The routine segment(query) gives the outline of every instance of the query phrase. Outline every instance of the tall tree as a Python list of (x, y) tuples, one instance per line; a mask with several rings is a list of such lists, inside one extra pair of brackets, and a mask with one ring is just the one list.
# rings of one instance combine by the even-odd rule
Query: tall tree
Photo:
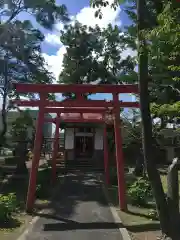
[(159, 215), (161, 226), (162, 231), (167, 235), (172, 234), (169, 228), (170, 224), (168, 210), (167, 212), (168, 207), (165, 195), (163, 189), (161, 181), (160, 176), (156, 167), (156, 164), (154, 160), (153, 151), (152, 125), (150, 109), (149, 93), (148, 86), (148, 54), (147, 43), (143, 35), (143, 32), (146, 28), (146, 12), (147, 6), (145, 0), (137, 0), (137, 22), (138, 44), (138, 65), (139, 63), (138, 70), (139, 89), (140, 97), (140, 106), (142, 122), (143, 138), (143, 142), (144, 158), (149, 179), (150, 180), (156, 201), (157, 208)]
[[(145, 32), (151, 30), (158, 25), (158, 16), (163, 10), (163, 1), (153, 1), (137, 0), (137, 5), (134, 0), (133, 10), (137, 10), (128, 12), (134, 20), (134, 25), (130, 27), (131, 32), (135, 30), (135, 26), (137, 28), (136, 35), (132, 34), (131, 36), (135, 38), (133, 41), (138, 38), (138, 77), (140, 96), (140, 105), (142, 122), (143, 138), (144, 159), (149, 179), (151, 183), (153, 190), (161, 225), (162, 232), (167, 236), (170, 236), (172, 239), (177, 240), (178, 238), (178, 230), (176, 224), (172, 224), (171, 220), (173, 219), (172, 213), (167, 202), (163, 189), (161, 181), (160, 176), (157, 170), (153, 155), (152, 154), (153, 150), (152, 125), (150, 109), (149, 86), (149, 81), (153, 78), (149, 74), (148, 57), (148, 44), (147, 40), (150, 40), (145, 37)], [(94, 6), (102, 6), (103, 0), (97, 1), (93, 1)], [(119, 1), (114, 1), (115, 5), (119, 4)], [(151, 42), (149, 45), (153, 45), (155, 43)], [(107, 1), (105, 5), (109, 3)], [(156, 96), (156, 93), (153, 95)], [(151, 10), (154, 9), (154, 11)]]
[(26, 164), (28, 149), (27, 150), (29, 139), (29, 130), (32, 131), (33, 129), (33, 120), (28, 110), (24, 111), (21, 111), (19, 116), (12, 124), (12, 128), (10, 134), (11, 132), (13, 142), (15, 143), (14, 156), (16, 159), (17, 164), (16, 173), (19, 174), (27, 174), (28, 172)]
[(162, 128), (168, 124), (166, 123), (172, 123), (176, 126), (179, 121), (179, 114), (180, 86), (179, 75), (180, 77), (179, 64), (180, 60), (179, 55), (180, 44), (178, 36), (178, 23), (180, 7), (176, 2), (168, 2), (165, 6), (164, 10), (157, 18), (158, 22), (158, 26), (147, 33), (147, 38), (153, 43), (149, 46), (150, 54), (150, 69), (153, 80), (152, 85), (155, 81), (155, 83), (159, 83), (160, 87), (159, 89), (161, 93), (158, 95), (162, 98), (157, 98), (153, 91), (154, 97), (156, 100), (154, 105), (153, 103), (152, 109), (154, 116), (158, 116), (161, 120), (161, 126)]
[(94, 28), (83, 25), (76, 21), (75, 25), (68, 25), (62, 33), (61, 38), (61, 42), (67, 47), (67, 52), (64, 57), (63, 64), (63, 69), (61, 73), (59, 78), (59, 82), (68, 83), (93, 83), (93, 82), (106, 84), (107, 83), (112, 83), (117, 84), (119, 81), (118, 75), (124, 72), (132, 71), (135, 66), (133, 61), (129, 56), (125, 59), (121, 58), (122, 53), (125, 48), (124, 37), (121, 30), (117, 26), (113, 26), (109, 24), (107, 28), (102, 29), (98, 26), (95, 26)]
[(34, 17), (38, 24), (45, 28), (51, 30), (54, 24), (59, 20), (65, 22), (69, 20), (65, 5), (57, 6), (54, 0), (30, 0), (9, 0), (9, 1), (0, 1), (0, 13), (1, 17), (0, 22), (0, 79), (3, 84), (0, 92), (3, 98), (2, 115), (2, 122), (3, 128), (0, 139), (0, 147), (4, 141), (5, 134), (7, 129), (6, 118), (7, 96), (12, 97), (14, 93), (9, 85), (11, 81), (21, 82), (46, 83), (51, 83), (53, 79), (51, 73), (47, 71), (45, 61), (41, 53), (41, 43), (44, 39), (44, 37), (40, 30), (34, 28), (30, 21), (26, 20), (24, 21), (20, 21), (20, 14), (23, 13), (29, 14)]

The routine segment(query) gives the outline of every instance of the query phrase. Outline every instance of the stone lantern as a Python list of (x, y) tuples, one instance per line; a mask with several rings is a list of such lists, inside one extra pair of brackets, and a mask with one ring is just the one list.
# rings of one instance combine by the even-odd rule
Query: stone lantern
[(166, 154), (168, 163), (172, 163), (173, 158), (174, 160), (175, 154), (175, 149), (177, 146), (178, 139), (180, 138), (180, 134), (178, 132), (171, 128), (167, 128), (169, 129), (164, 129), (160, 131), (159, 136), (159, 137), (158, 141), (161, 146), (166, 150)]

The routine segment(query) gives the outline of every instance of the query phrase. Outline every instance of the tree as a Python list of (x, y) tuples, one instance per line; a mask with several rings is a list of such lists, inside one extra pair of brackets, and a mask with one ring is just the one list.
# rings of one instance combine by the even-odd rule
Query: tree
[[(160, 1), (146, 1), (147, 8), (146, 11), (147, 16), (145, 25), (147, 27), (143, 30), (145, 33), (145, 38), (152, 43), (148, 45), (149, 56), (148, 61), (148, 72), (149, 84), (150, 102), (158, 104), (157, 108), (158, 107), (166, 108), (169, 103), (169, 109), (171, 109), (171, 105), (179, 100), (179, 90), (180, 88), (179, 81), (173, 81), (179, 78), (179, 71), (177, 71), (178, 62), (176, 57), (178, 53), (177, 49), (179, 45), (178, 40), (175, 39), (178, 31), (177, 19), (178, 11), (174, 12), (173, 9), (178, 9), (178, 4), (175, 0), (171, 5), (172, 7), (170, 8), (171, 14), (168, 15), (167, 11), (161, 17), (161, 23), (165, 18), (168, 23), (168, 29), (172, 29), (168, 33), (163, 31), (162, 25), (158, 19), (158, 14), (162, 13), (163, 7), (163, 1), (159, 0)], [(125, 39), (128, 47), (132, 48), (133, 50), (137, 50), (137, 26), (136, 1), (130, 0), (128, 1), (114, 1), (114, 5), (118, 2), (123, 2), (124, 4), (123, 8), (128, 15), (132, 23), (129, 25), (124, 27), (125, 31), (124, 34), (126, 37)], [(169, 111), (169, 117), (167, 111), (165, 118), (160, 112), (159, 114), (161, 121), (161, 128), (167, 127), (167, 123), (172, 122), (176, 124), (177, 118), (172, 119), (171, 114), (173, 112)], [(133, 72), (131, 74), (125, 75), (120, 74), (119, 78), (125, 82), (130, 83), (137, 82), (137, 73)], [(154, 30), (158, 25), (161, 29), (161, 33), (156, 34)], [(94, 1), (94, 4), (101, 6), (99, 2), (103, 3), (107, 1)], [(97, 10), (98, 15), (101, 10)], [(168, 10), (168, 3), (166, 7)], [(171, 40), (173, 37), (175, 41)], [(156, 117), (154, 113), (153, 112), (153, 116)], [(169, 56), (171, 56), (171, 61), (169, 57)], [(172, 60), (176, 58), (176, 61)], [(174, 65), (175, 61), (177, 63)]]
[(52, 83), (52, 77), (51, 73), (47, 71), (45, 62), (41, 52), (41, 43), (44, 39), (44, 37), (40, 30), (34, 28), (29, 20), (21, 21), (16, 18), (22, 13), (29, 14), (35, 18), (38, 24), (39, 24), (43, 27), (51, 30), (56, 22), (60, 20), (64, 22), (69, 20), (65, 5), (57, 6), (54, 0), (30, 0), (11, 0), (9, 1), (1, 1), (0, 6), (1, 21), (0, 22), (0, 79), (3, 84), (0, 92), (3, 98), (2, 115), (2, 122), (3, 128), (0, 139), (1, 139), (0, 146), (2, 146), (7, 128), (6, 120), (7, 104), (7, 96), (11, 98), (14, 93), (10, 87), (10, 82), (13, 81), (19, 82), (48, 83)]
[(153, 191), (156, 202), (156, 204), (159, 215), (161, 226), (162, 231), (167, 235), (171, 235), (170, 226), (169, 215), (168, 210), (167, 212), (168, 207), (161, 181), (160, 176), (156, 167), (156, 164), (154, 160), (153, 153), (152, 124), (150, 110), (149, 94), (148, 87), (148, 53), (146, 40), (144, 38), (142, 32), (146, 27), (146, 4), (145, 0), (137, 0), (137, 12), (138, 42), (139, 46), (138, 53), (139, 58), (138, 61), (139, 64), (138, 69), (139, 82), (140, 102), (140, 106), (142, 122), (143, 138), (143, 144), (144, 158), (146, 166), (147, 173), (152, 186)]
[(8, 24), (13, 22), (19, 14), (24, 13), (30, 14), (30, 15), (34, 16), (37, 22), (44, 27), (50, 29), (52, 29), (53, 25), (54, 24), (58, 21), (67, 21), (69, 20), (66, 7), (65, 5), (57, 6), (55, 1), (53, 0), (31, 0), (33, 1), (27, 0), (11, 0), (7, 1), (1, 1), (0, 6), (0, 12), (2, 17), (7, 17), (5, 23), (3, 20), (2, 26), (3, 32), (1, 32), (1, 41), (3, 37), (6, 39), (6, 34), (11, 32), (10, 31), (12, 30)]
[(161, 87), (161, 98), (152, 106), (152, 110), (155, 117), (158, 116), (161, 120), (161, 129), (168, 124), (166, 123), (172, 123), (176, 126), (179, 122), (179, 98), (180, 91), (179, 70), (179, 63), (180, 59), (179, 56), (180, 42), (178, 37), (178, 26), (177, 22), (180, 9), (176, 3), (168, 2), (164, 10), (158, 17), (158, 26), (147, 33), (147, 37), (153, 44), (149, 45), (151, 59), (150, 57), (151, 74), (155, 80), (164, 86)]
[[(168, 11), (172, 12), (168, 15), (167, 9), (169, 9), (167, 4), (165, 4), (166, 14), (163, 10), (163, 1), (146, 1), (147, 8), (146, 11), (147, 15), (146, 24), (146, 29), (144, 29), (144, 36), (150, 44), (147, 45), (149, 54), (148, 63), (148, 69), (149, 87), (150, 101), (153, 105), (152, 109), (154, 110), (156, 105), (156, 115), (153, 111), (153, 117), (155, 118), (158, 116), (161, 120), (161, 128), (167, 127), (167, 123), (172, 123), (176, 124), (178, 119), (172, 116), (172, 109), (175, 109), (177, 105), (176, 102), (179, 101), (179, 90), (180, 88), (179, 81), (173, 81), (178, 78), (179, 74), (177, 70), (178, 60), (174, 58), (177, 55), (177, 51), (174, 50), (178, 48), (178, 44), (176, 39), (177, 29), (177, 10), (178, 4), (175, 2), (171, 3), (172, 8)], [(132, 21), (132, 25), (125, 27), (126, 31), (127, 39), (129, 47), (137, 50), (137, 47), (135, 43), (137, 35), (137, 31), (136, 27), (137, 23), (136, 2), (132, 1), (134, 3), (126, 7), (126, 12)], [(164, 31), (165, 24), (162, 24), (165, 20), (170, 31)], [(167, 114), (163, 115), (161, 110), (166, 109), (166, 113)], [(126, 77), (127, 83), (131, 80)], [(176, 12), (173, 12), (173, 9), (176, 9)], [(159, 30), (157, 35), (156, 29)], [(172, 107), (174, 103), (176, 106)], [(174, 65), (175, 61), (177, 64)], [(132, 75), (131, 78), (133, 80)], [(160, 110), (158, 113), (158, 109)]]
[(97, 26), (94, 28), (83, 25), (76, 21), (75, 25), (67, 25), (61, 36), (61, 42), (67, 47), (67, 52), (64, 57), (63, 64), (63, 69), (60, 75), (59, 80), (60, 83), (74, 83), (78, 84), (87, 83), (91, 83), (96, 82), (105, 84), (110, 83), (118, 83), (119, 81), (118, 75), (123, 72), (131, 72), (134, 68), (134, 63), (128, 56), (127, 59), (124, 59), (120, 56), (125, 48), (124, 39), (122, 32), (117, 26), (113, 27), (110, 23), (107, 28), (101, 29)]
[[(149, 90), (148, 88), (149, 84), (149, 80), (152, 79), (149, 75), (148, 60), (148, 42), (150, 46), (154, 44), (146, 41), (150, 39), (147, 39), (143, 33), (150, 30), (158, 25), (157, 17), (163, 10), (163, 1), (153, 1), (137, 0), (137, 6), (135, 2), (135, 10), (137, 7), (137, 19), (134, 25), (137, 27), (138, 47), (138, 77), (140, 96), (140, 105), (142, 122), (143, 136), (143, 141), (144, 159), (149, 179), (151, 183), (159, 215), (161, 226), (162, 231), (166, 236), (170, 236), (172, 239), (177, 240), (178, 238), (178, 230), (176, 225), (170, 224), (173, 217), (167, 201), (163, 190), (161, 181), (160, 176), (157, 170), (155, 161), (152, 154), (153, 152), (152, 123), (151, 119), (150, 106)], [(149, 4), (156, 10), (150, 12), (147, 7)], [(96, 6), (95, 2), (96, 2), (98, 6), (102, 4), (103, 0), (102, 1), (93, 1), (95, 6)], [(136, 16), (135, 12), (131, 11), (132, 19)], [(115, 0), (114, 4), (119, 4), (119, 2)], [(134, 30), (134, 26), (131, 26), (131, 30)]]
[(33, 121), (30, 115), (29, 111), (25, 110), (27, 111), (24, 111), (20, 112), (20, 115), (12, 124), (11, 134), (13, 142), (15, 142), (14, 156), (16, 157), (17, 162), (17, 166), (16, 173), (26, 173), (27, 171), (26, 163), (27, 155), (27, 150), (29, 139), (29, 135), (28, 137), (29, 131), (32, 132), (33, 128)]

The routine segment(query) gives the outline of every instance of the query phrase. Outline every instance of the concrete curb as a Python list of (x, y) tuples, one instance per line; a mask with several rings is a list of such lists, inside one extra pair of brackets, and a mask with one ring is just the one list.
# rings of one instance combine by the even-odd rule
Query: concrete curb
[[(116, 210), (116, 209), (113, 204), (112, 204), (110, 199), (106, 188), (103, 179), (102, 181), (102, 177), (99, 177), (100, 183), (101, 181), (101, 186), (104, 194), (109, 206), (111, 212), (114, 219), (115, 223), (122, 223), (122, 222)], [(132, 240), (126, 228), (119, 228), (119, 230), (122, 236), (123, 240)]]
[[(40, 217), (39, 216), (35, 216), (37, 217), (34, 217), (31, 221), (28, 226), (28, 228), (26, 228), (24, 232), (16, 239), (18, 240), (26, 240), (27, 238), (28, 233), (32, 230), (34, 224), (38, 221)], [(40, 213), (43, 213), (43, 211), (40, 211)]]

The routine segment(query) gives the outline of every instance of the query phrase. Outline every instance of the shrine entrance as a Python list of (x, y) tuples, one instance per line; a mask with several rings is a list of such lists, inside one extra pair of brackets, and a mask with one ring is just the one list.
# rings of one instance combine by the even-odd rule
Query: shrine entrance
[(92, 158), (93, 154), (94, 147), (93, 142), (94, 144), (93, 137), (94, 136), (75, 136), (75, 156), (77, 160), (82, 158), (85, 159), (87, 158), (88, 159)]
[(90, 127), (77, 127), (79, 128), (75, 128), (74, 139), (74, 144), (75, 158), (78, 162), (79, 159), (90, 159), (93, 157), (94, 147), (94, 129)]

